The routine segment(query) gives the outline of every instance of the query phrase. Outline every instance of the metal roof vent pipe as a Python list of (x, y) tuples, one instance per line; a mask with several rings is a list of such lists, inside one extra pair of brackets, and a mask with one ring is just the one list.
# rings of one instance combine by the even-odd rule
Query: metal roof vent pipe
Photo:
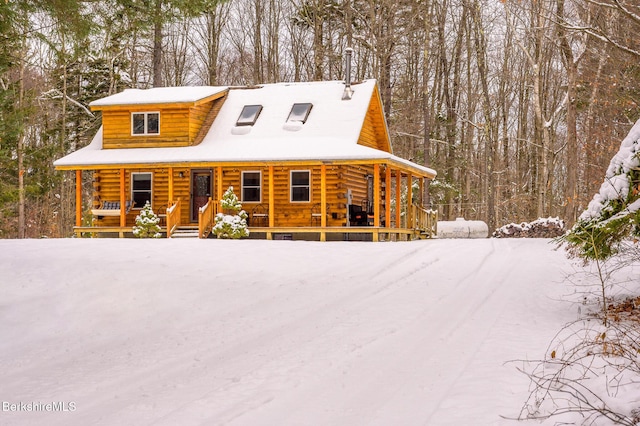
[(349, 47), (345, 49), (345, 89), (341, 100), (350, 100), (353, 94), (353, 90), (351, 87), (351, 64), (353, 49)]

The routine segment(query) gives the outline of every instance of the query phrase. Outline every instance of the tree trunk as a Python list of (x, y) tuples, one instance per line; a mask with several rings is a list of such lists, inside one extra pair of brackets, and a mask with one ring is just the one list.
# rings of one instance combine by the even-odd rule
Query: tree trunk
[(313, 13), (314, 13), (313, 20), (313, 41), (314, 63), (314, 72), (313, 76), (314, 80), (319, 81), (323, 80), (323, 73), (322, 66), (324, 58), (323, 37), (324, 0), (316, 0), (314, 3), (315, 7)]
[[(19, 197), (18, 204), (18, 238), (21, 239), (25, 238), (26, 234), (25, 207), (24, 167), (24, 145), (25, 131), (23, 127), (18, 138), (16, 153), (18, 166), (18, 193)], [(27, 40), (25, 38), (22, 44), (20, 59), (20, 68), (19, 72), (20, 76), (19, 85), (18, 111), (25, 109), (25, 73), (27, 46), (26, 45)]]
[(154, 30), (152, 62), (153, 62), (153, 87), (163, 87), (162, 66), (163, 38), (162, 32), (163, 33), (162, 0), (156, 0), (154, 15)]
[(473, 3), (468, 5), (471, 9), (471, 15), (473, 23), (474, 43), (478, 72), (478, 78), (480, 82), (482, 91), (481, 97), (484, 122), (483, 128), (485, 141), (485, 159), (487, 210), (486, 219), (489, 229), (496, 229), (495, 202), (496, 194), (495, 184), (494, 165), (496, 161), (495, 138), (497, 131), (495, 128), (496, 124), (491, 113), (491, 106), (486, 47), (486, 39), (485, 39), (480, 6), (476, 0)]
[(253, 72), (253, 84), (259, 84), (264, 82), (263, 67), (262, 68), (263, 57), (262, 34), (263, 9), (261, 0), (254, 0), (254, 13), (255, 19), (254, 24), (253, 45), (254, 49)]
[[(430, 164), (431, 136), (431, 117), (429, 99), (429, 71), (430, 46), (431, 22), (432, 16), (430, 6), (430, 2), (425, 2), (425, 9), (423, 14), (425, 35), (424, 39), (422, 77), (422, 99), (423, 143), (423, 165), (429, 168)], [(430, 185), (426, 184), (423, 189), (423, 207), (427, 208), (431, 208), (431, 202), (429, 189)]]
[[(577, 134), (576, 84), (577, 80), (577, 65), (568, 38), (566, 30), (562, 23), (558, 27), (558, 33), (560, 40), (560, 45), (567, 74), (567, 112), (566, 116), (567, 136), (566, 179), (565, 190), (566, 204), (564, 218), (571, 227), (577, 218), (577, 195), (578, 157)], [(564, 0), (557, 0), (557, 16), (561, 23), (564, 19)]]

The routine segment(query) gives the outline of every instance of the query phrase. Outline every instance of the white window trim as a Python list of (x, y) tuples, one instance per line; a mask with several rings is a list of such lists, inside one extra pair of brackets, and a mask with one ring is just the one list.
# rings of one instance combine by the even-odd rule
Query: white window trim
[[(150, 175), (150, 187), (149, 191), (150, 197), (150, 203), (153, 207), (153, 172), (131, 172), (130, 177), (130, 196), (131, 201), (134, 201), (134, 175)], [(140, 210), (145, 206), (143, 205), (139, 206), (135, 204), (132, 209), (135, 210)], [(141, 190), (137, 192), (142, 192)]]
[[(131, 113), (130, 117), (131, 127), (131, 136), (156, 136), (160, 135), (161, 121), (161, 116), (160, 111), (135, 111)], [(148, 114), (158, 114), (158, 133), (148, 133)], [(133, 116), (137, 114), (140, 115), (144, 115), (144, 133), (134, 133), (134, 121)]]
[[(262, 203), (262, 181), (263, 183), (262, 176), (262, 171), (260, 170), (248, 170), (246, 171), (242, 171), (241, 176), (241, 198), (242, 198), (241, 202), (245, 203)], [(244, 175), (247, 173), (258, 173), (259, 175), (259, 181), (260, 183), (258, 187), (259, 189), (259, 200), (257, 201), (248, 201), (244, 200), (244, 187), (245, 189), (244, 180)], [(247, 188), (255, 188), (255, 186), (247, 186)]]
[[(312, 196), (312, 175), (311, 170), (305, 169), (307, 170), (290, 170), (290, 179), (289, 183), (290, 189), (290, 203), (310, 203)], [(293, 180), (293, 172), (306, 172), (309, 178), (307, 186), (309, 190), (309, 195), (308, 200), (304, 201), (293, 201), (293, 187), (294, 189)], [(294, 187), (304, 187), (299, 185), (298, 185)]]

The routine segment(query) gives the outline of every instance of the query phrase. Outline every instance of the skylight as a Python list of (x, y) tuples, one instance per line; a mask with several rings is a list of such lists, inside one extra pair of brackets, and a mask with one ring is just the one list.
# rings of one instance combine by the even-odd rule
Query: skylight
[(313, 105), (310, 103), (295, 103), (292, 108), (287, 121), (290, 122), (298, 122), (305, 123), (311, 110)]
[(236, 126), (253, 126), (261, 112), (262, 108), (262, 105), (245, 105), (236, 123)]

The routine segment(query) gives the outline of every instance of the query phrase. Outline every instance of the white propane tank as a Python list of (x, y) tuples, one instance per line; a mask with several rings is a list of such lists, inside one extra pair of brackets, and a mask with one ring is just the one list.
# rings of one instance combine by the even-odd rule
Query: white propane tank
[(487, 238), (489, 234), (488, 229), (488, 225), (482, 221), (468, 221), (463, 218), (458, 218), (454, 221), (438, 221), (437, 226), (437, 238), (469, 238), (473, 239), (478, 238)]

